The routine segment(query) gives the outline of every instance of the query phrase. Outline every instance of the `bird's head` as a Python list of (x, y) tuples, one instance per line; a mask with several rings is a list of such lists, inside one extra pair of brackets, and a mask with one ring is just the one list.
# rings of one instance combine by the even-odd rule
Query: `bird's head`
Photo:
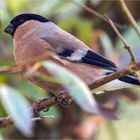
[(32, 20), (36, 20), (40, 22), (48, 22), (49, 20), (42, 16), (36, 14), (26, 13), (24, 14), (22, 14), (18, 15), (11, 20), (9, 24), (8, 24), (4, 30), (5, 32), (13, 36), (14, 36), (14, 34), (16, 30), (19, 26), (23, 24), (27, 21)]

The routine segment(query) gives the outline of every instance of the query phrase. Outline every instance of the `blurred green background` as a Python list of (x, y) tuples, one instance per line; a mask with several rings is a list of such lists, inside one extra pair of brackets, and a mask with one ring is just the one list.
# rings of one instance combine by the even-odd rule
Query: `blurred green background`
[[(78, 6), (71, 0), (0, 0), (0, 66), (14, 64), (13, 49), (12, 38), (3, 32), (4, 28), (10, 20), (14, 16), (21, 13), (28, 13), (26, 12), (36, 13), (42, 15), (46, 17), (52, 21), (65, 30), (69, 32), (77, 37), (84, 42), (90, 47), (95, 50), (112, 59), (118, 66), (123, 67), (127, 66), (130, 62), (130, 58), (125, 49), (123, 49), (123, 45), (115, 34), (111, 28), (106, 22), (87, 11), (85, 9)], [(45, 114), (49, 115), (53, 115), (56, 117), (53, 119), (46, 119), (45, 121), (41, 121), (37, 122), (33, 132), (35, 132), (33, 138), (40, 139), (50, 138), (71, 139), (77, 139), (114, 140), (125, 140), (123, 139), (132, 140), (136, 140), (140, 139), (140, 135), (139, 131), (140, 127), (140, 123), (139, 119), (140, 113), (140, 106), (139, 95), (140, 89), (134, 89), (130, 90), (126, 89), (104, 95), (95, 96), (100, 105), (115, 112), (119, 114), (120, 120), (111, 121), (103, 119), (101, 116), (92, 116), (81, 111), (74, 103), (68, 108), (64, 108), (57, 106), (53, 107)], [(119, 1), (86, 0), (76, 0), (76, 2), (80, 3), (89, 7), (97, 11), (103, 15), (105, 13), (109, 15), (113, 21), (123, 26), (119, 29), (129, 43), (136, 55), (137, 61), (140, 61), (140, 38), (129, 24), (128, 20), (124, 14)], [(8, 84), (15, 88), (23, 95), (32, 103), (37, 99), (41, 98), (46, 97), (46, 92), (31, 83), (25, 79), (19, 74), (0, 74), (0, 83)], [(25, 138), (18, 131), (14, 126), (11, 126), (6, 128), (1, 129), (4, 139), (13, 139), (17, 138), (21, 139)], [(136, 19), (139, 24), (140, 15), (139, 11), (140, 3), (139, 1), (127, 1), (126, 3), (135, 19)], [(0, 114), (2, 117), (7, 115), (6, 114), (1, 104), (0, 107)]]

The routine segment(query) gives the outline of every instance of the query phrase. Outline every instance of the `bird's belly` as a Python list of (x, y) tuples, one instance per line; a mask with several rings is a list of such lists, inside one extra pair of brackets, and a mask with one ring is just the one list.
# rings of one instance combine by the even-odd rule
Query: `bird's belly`
[(67, 68), (72, 72), (76, 74), (78, 76), (88, 85), (89, 85), (98, 79), (102, 77), (102, 73), (104, 72), (100, 69), (95, 67), (93, 67), (86, 65), (78, 63), (69, 62), (69, 63), (65, 65), (66, 67)]

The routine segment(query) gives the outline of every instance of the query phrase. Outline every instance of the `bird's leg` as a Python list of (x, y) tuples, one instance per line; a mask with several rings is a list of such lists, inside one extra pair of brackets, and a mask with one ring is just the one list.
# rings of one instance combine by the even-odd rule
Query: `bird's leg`
[(56, 100), (58, 103), (59, 104), (63, 107), (69, 107), (69, 106), (72, 101), (72, 99), (70, 98), (66, 98), (67, 94), (67, 91), (63, 91), (65, 90), (61, 91), (61, 92), (57, 97), (56, 95)]
[[(34, 117), (38, 117), (42, 118), (46, 117), (42, 115), (39, 113), (40, 108), (39, 110), (38, 106), (41, 106), (39, 105), (43, 103), (41, 102), (48, 100), (52, 98), (54, 98), (54, 101), (64, 107), (69, 107), (70, 104), (72, 100), (71, 99), (68, 95), (66, 91), (62, 91), (59, 95), (55, 95), (54, 93), (49, 93), (54, 96), (50, 98), (45, 98), (35, 101), (35, 102), (32, 109), (33, 109), (34, 115)], [(43, 111), (45, 112), (49, 110), (49, 108), (45, 109)]]

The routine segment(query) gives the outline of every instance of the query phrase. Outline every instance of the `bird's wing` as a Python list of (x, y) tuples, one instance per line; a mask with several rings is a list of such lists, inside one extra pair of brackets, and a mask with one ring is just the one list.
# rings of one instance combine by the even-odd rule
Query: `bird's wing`
[(42, 40), (48, 44), (49, 43), (52, 47), (51, 49), (60, 57), (67, 60), (76, 62), (86, 64), (93, 66), (95, 66), (106, 69), (110, 70), (114, 70), (116, 69), (116, 65), (114, 63), (103, 56), (97, 53), (89, 48), (83, 43), (79, 40), (74, 37), (73, 40), (70, 38), (54, 38), (56, 39), (49, 37), (50, 38), (46, 37), (48, 38), (42, 38)]

